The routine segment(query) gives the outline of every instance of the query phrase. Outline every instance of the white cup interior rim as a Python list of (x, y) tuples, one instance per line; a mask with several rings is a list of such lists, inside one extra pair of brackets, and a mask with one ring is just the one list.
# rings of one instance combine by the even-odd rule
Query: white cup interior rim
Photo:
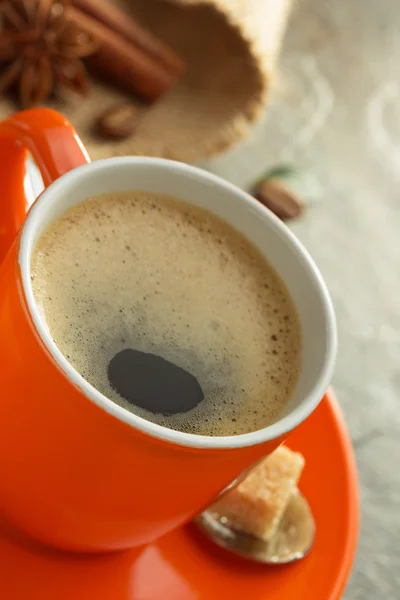
[(295, 253), (300, 254), (312, 278), (315, 287), (323, 304), (326, 329), (324, 333), (327, 338), (324, 367), (318, 377), (306, 402), (296, 407), (288, 414), (269, 426), (253, 432), (231, 436), (206, 436), (181, 432), (148, 421), (130, 412), (110, 400), (87, 382), (73, 367), (62, 354), (54, 342), (38, 311), (34, 298), (30, 275), (30, 261), (36, 231), (50, 205), (56, 203), (61, 194), (63, 187), (76, 178), (87, 179), (88, 176), (95, 178), (97, 174), (106, 169), (111, 170), (118, 165), (133, 168), (145, 165), (156, 169), (166, 169), (174, 171), (180, 176), (194, 180), (205, 179), (217, 189), (222, 189), (259, 209), (259, 203), (250, 196), (232, 184), (217, 176), (195, 167), (165, 159), (142, 157), (117, 157), (100, 160), (80, 166), (62, 176), (43, 192), (31, 209), (23, 226), (19, 252), (19, 260), (24, 291), (30, 313), (35, 327), (52, 357), (70, 381), (81, 389), (85, 396), (112, 416), (153, 437), (179, 445), (196, 448), (209, 449), (237, 448), (255, 445), (284, 436), (302, 422), (316, 407), (328, 388), (334, 367), (337, 345), (336, 323), (332, 303), (326, 286), (315, 264), (303, 246), (287, 227), (274, 215), (265, 209), (265, 216), (278, 231)]

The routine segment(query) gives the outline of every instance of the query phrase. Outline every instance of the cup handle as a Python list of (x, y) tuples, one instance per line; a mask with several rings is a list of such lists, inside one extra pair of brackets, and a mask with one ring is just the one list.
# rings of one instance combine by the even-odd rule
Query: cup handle
[(25, 219), (28, 207), (24, 190), (24, 182), (27, 150), (31, 153), (41, 173), (45, 187), (49, 186), (53, 181), (63, 174), (80, 165), (90, 162), (90, 158), (74, 128), (62, 115), (53, 110), (45, 108), (39, 108), (16, 113), (11, 116), (0, 124), (0, 174), (1, 188), (0, 211), (0, 265)]

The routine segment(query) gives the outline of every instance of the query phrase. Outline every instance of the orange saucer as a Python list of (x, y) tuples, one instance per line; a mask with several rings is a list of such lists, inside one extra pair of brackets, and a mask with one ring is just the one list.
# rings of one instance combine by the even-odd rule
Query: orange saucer
[(351, 443), (338, 406), (331, 391), (310, 418), (289, 437), (288, 446), (303, 453), (306, 459), (306, 466), (301, 481), (301, 489), (310, 502), (317, 524), (317, 537), (310, 555), (298, 563), (281, 567), (270, 567), (251, 564), (235, 558), (210, 544), (191, 526), (181, 529), (146, 547), (121, 553), (98, 556), (72, 555), (45, 549), (33, 543), (18, 539), (3, 526), (0, 536), (0, 598), (10, 600), (241, 600), (338, 600), (346, 583), (354, 557), (359, 524), (358, 484)]

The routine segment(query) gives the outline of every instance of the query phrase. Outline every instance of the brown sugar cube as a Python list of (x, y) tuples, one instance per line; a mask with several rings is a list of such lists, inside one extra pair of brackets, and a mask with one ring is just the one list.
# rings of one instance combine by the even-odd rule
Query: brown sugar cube
[(304, 457), (299, 453), (293, 451), (282, 445), (274, 452), (259, 463), (241, 483), (221, 496), (209, 509), (228, 519), (233, 527), (246, 532), (267, 541), (274, 535), (290, 499), (295, 490), (305, 463)]

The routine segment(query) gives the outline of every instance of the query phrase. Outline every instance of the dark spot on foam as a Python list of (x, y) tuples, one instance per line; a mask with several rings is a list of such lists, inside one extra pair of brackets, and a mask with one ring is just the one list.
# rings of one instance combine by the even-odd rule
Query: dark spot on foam
[(200, 384), (192, 374), (162, 357), (132, 349), (126, 349), (117, 353), (110, 361), (108, 367), (108, 378), (111, 386), (126, 400), (130, 403), (145, 409), (155, 414), (160, 413), (166, 415), (184, 413), (194, 408), (205, 398)]

